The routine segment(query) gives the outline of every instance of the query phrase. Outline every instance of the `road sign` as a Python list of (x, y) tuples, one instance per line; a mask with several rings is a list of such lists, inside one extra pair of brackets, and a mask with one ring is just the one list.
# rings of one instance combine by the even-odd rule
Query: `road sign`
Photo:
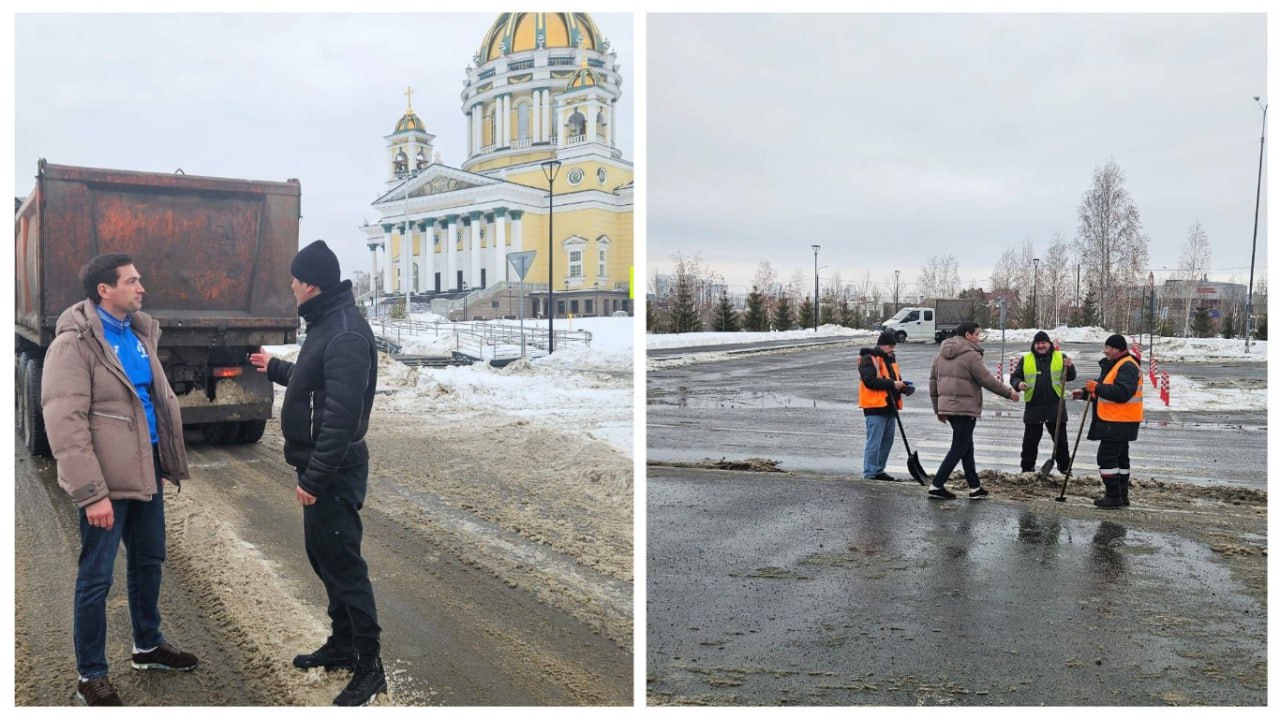
[(515, 270), (519, 278), (523, 280), (536, 255), (536, 250), (508, 253), (508, 261)]

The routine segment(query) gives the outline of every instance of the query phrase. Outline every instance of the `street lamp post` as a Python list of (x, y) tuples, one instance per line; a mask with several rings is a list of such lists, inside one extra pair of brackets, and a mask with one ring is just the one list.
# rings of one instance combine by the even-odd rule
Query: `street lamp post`
[(899, 285), (900, 271), (895, 269), (894, 273), (895, 277), (894, 288), (894, 312), (896, 313), (900, 309), (899, 304)]
[(815, 333), (817, 332), (819, 324), (819, 287), (818, 264), (818, 253), (821, 245), (815, 244), (811, 246), (814, 252), (814, 259), (815, 271), (814, 269), (815, 284), (814, 305), (813, 312)]
[(463, 293), (463, 306), (462, 321), (467, 322), (467, 307), (468, 285), (464, 280), (461, 284), (460, 288)]
[(1255, 218), (1251, 256), (1250, 274), (1245, 323), (1245, 353), (1249, 353), (1250, 342), (1251, 322), (1253, 310), (1252, 300), (1253, 280), (1256, 255), (1256, 244), (1260, 199), (1260, 191), (1265, 143), (1265, 122), (1268, 105), (1263, 105), (1260, 101), (1260, 97), (1254, 96), (1255, 102), (1259, 104), (1262, 109), (1262, 132), (1260, 144), (1259, 166), (1255, 206)]
[(562, 163), (558, 160), (549, 160), (540, 164), (549, 187), (548, 201), (549, 205), (548, 216), (548, 271), (547, 280), (548, 296), (547, 300), (548, 320), (548, 354), (554, 352), (554, 322), (555, 308), (553, 292), (553, 272), (554, 260), (553, 237), (554, 183)]
[(1032, 322), (1037, 328), (1039, 327), (1038, 316), (1038, 270), (1039, 258), (1033, 258), (1033, 289)]

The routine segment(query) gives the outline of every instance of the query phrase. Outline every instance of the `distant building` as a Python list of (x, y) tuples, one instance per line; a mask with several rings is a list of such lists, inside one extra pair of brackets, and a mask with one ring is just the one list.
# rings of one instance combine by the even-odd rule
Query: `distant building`
[[(615, 144), (615, 110), (622, 84), (616, 53), (587, 13), (502, 13), (486, 33), (467, 71), (461, 96), (468, 155), (457, 167), (444, 164), (433, 148), (434, 137), (412, 107), (412, 89), (405, 113), (385, 140), (386, 182), (373, 206), (380, 219), (363, 227), (375, 275), (381, 275), (383, 292), (421, 294), (444, 300), (450, 314), (463, 294), (469, 294), (468, 320), (516, 315), (518, 274), (512, 270), (507, 255), (530, 250), (537, 252), (524, 279), (528, 298), (525, 316), (631, 314), (630, 275), (634, 262), (634, 169)], [(554, 185), (554, 212), (549, 215), (544, 161), (560, 162)], [(548, 288), (554, 292), (554, 307), (548, 307)]]

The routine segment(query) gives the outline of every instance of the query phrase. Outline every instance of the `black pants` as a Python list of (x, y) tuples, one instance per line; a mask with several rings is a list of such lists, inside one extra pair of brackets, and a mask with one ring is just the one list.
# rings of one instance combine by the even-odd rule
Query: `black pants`
[(973, 443), (973, 434), (978, 418), (960, 415), (947, 415), (946, 418), (952, 429), (952, 444), (937, 472), (933, 481), (933, 487), (943, 487), (958, 462), (962, 466), (968, 486), (975, 489), (981, 485), (977, 475)]
[[(1055, 423), (1057, 419), (1055, 415), (1042, 422), (1029, 423), (1025, 424), (1021, 456), (1021, 471), (1026, 472), (1036, 471), (1036, 463), (1038, 455), (1039, 444), (1046, 431), (1049, 437), (1053, 437)], [(1071, 460), (1070, 453), (1070, 448), (1066, 437), (1067, 417), (1064, 411), (1058, 430), (1058, 436), (1055, 460), (1059, 471), (1064, 473)]]
[(1130, 468), (1129, 441), (1102, 440), (1099, 444), (1097, 455), (1097, 461), (1100, 473), (1104, 475), (1118, 475), (1128, 478)]
[(368, 464), (341, 470), (332, 478), (325, 493), (317, 496), (317, 502), (303, 508), (304, 535), (307, 555), (313, 569), (324, 585), (328, 600), (327, 611), (331, 621), (331, 642), (342, 649), (354, 648), (359, 654), (375, 654), (379, 652), (380, 627), (377, 621), (375, 602), (366, 562), (361, 555), (362, 523), (359, 514), (366, 492)]

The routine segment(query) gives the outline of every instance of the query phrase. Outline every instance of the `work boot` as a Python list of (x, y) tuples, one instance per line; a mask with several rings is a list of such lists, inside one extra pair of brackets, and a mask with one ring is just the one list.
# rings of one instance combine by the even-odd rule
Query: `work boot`
[(1120, 487), (1123, 506), (1130, 506), (1129, 494), (1130, 478), (1127, 474), (1120, 477)]
[(1104, 509), (1114, 509), (1123, 506), (1123, 499), (1121, 491), (1121, 479), (1116, 475), (1102, 475), (1102, 480), (1105, 486), (1105, 496), (1094, 500), (1095, 506)]
[(122, 701), (106, 675), (85, 680), (81, 680), (77, 682), (76, 698), (87, 706), (124, 706)]
[(305, 670), (317, 667), (322, 667), (327, 671), (338, 669), (354, 669), (356, 665), (356, 651), (352, 648), (338, 648), (331, 636), (320, 648), (311, 653), (296, 655), (292, 661), (294, 667)]
[(370, 654), (360, 655), (357, 659), (350, 682), (332, 703), (336, 706), (364, 706), (374, 699), (377, 695), (387, 691), (387, 684), (384, 669), (379, 655), (375, 652)]

